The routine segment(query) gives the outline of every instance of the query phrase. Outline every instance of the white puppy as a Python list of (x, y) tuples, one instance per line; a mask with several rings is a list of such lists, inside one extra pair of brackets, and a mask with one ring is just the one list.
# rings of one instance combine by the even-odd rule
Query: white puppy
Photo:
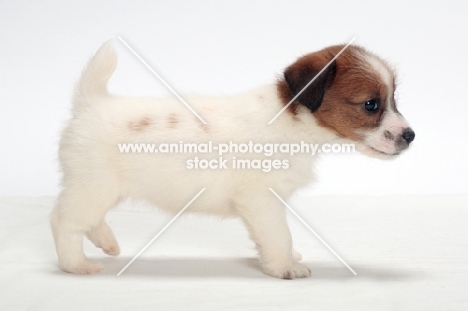
[[(73, 102), (73, 115), (62, 135), (59, 156), (63, 172), (62, 190), (52, 214), (51, 223), (60, 265), (64, 271), (80, 274), (95, 273), (102, 269), (102, 264), (87, 258), (83, 252), (82, 241), (84, 234), (108, 255), (119, 255), (119, 247), (111, 230), (104, 220), (105, 214), (121, 200), (129, 197), (146, 200), (169, 212), (177, 213), (203, 188), (207, 188), (186, 211), (220, 215), (224, 217), (237, 216), (243, 220), (260, 254), (262, 267), (265, 273), (275, 277), (289, 279), (309, 276), (312, 272), (299, 262), (300, 254), (294, 253), (282, 203), (268, 190), (273, 188), (283, 199), (288, 199), (295, 191), (311, 182), (314, 157), (309, 154), (280, 154), (273, 157), (288, 165), (267, 172), (261, 169), (223, 169), (207, 170), (187, 168), (187, 161), (194, 158), (194, 154), (172, 153), (121, 153), (119, 143), (205, 143), (209, 141), (216, 143), (234, 142), (239, 143), (295, 143), (304, 142), (322, 144), (340, 140), (353, 142), (362, 153), (381, 158), (392, 158), (407, 148), (414, 137), (414, 133), (397, 109), (394, 100), (394, 73), (384, 61), (360, 47), (350, 45), (271, 125), (267, 124), (344, 46), (335, 46), (301, 57), (285, 70), (283, 77), (274, 84), (263, 86), (245, 93), (229, 97), (185, 97), (186, 100), (207, 124), (202, 123), (197, 117), (176, 99), (131, 98), (114, 96), (107, 92), (107, 83), (116, 68), (117, 57), (110, 43), (106, 43), (98, 51), (85, 69), (77, 86)], [(243, 154), (244, 159), (268, 159), (264, 154)], [(199, 157), (210, 160), (218, 159), (218, 154), (205, 154)], [(230, 153), (224, 156), (231, 159), (239, 155)]]

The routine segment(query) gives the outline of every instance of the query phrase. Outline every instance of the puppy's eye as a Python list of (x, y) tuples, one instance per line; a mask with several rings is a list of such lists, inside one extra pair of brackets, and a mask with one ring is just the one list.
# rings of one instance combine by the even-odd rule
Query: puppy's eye
[(365, 102), (364, 106), (367, 111), (374, 112), (378, 110), (379, 108), (379, 101), (376, 99), (372, 99)]

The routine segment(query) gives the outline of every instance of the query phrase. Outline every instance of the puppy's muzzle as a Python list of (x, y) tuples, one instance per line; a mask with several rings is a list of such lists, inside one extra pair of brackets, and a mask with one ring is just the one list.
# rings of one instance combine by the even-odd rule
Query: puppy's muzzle
[(402, 136), (402, 137), (408, 144), (409, 145), (415, 138), (415, 133), (411, 128), (407, 128), (403, 131)]
[(410, 128), (405, 128), (402, 133), (395, 141), (396, 146), (398, 151), (402, 151), (408, 148), (410, 144), (415, 138), (415, 132)]

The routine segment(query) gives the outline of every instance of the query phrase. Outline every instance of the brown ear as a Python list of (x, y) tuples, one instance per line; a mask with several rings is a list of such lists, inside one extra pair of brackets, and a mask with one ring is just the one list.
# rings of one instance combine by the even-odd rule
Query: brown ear
[[(301, 57), (293, 64), (286, 69), (284, 73), (285, 80), (293, 96), (295, 96), (302, 91), (296, 100), (309, 109), (314, 112), (320, 107), (326, 90), (332, 83), (336, 72), (336, 61), (333, 61), (319, 76), (318, 74), (328, 63), (332, 58), (333, 56), (327, 53), (326, 54), (318, 52)], [(303, 89), (313, 78), (314, 80), (307, 88)]]

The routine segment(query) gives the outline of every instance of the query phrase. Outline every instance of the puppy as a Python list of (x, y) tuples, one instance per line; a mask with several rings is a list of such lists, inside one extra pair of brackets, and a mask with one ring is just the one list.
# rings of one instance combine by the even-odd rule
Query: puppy
[[(312, 165), (316, 157), (306, 154), (280, 154), (274, 156), (289, 165), (267, 172), (257, 169), (188, 169), (187, 162), (195, 155), (179, 153), (124, 153), (117, 147), (123, 143), (192, 143), (213, 142), (298, 143), (303, 141), (318, 144), (343, 141), (354, 143), (357, 150), (370, 156), (385, 159), (394, 158), (409, 147), (416, 135), (397, 109), (394, 97), (395, 85), (394, 73), (390, 66), (379, 57), (358, 46), (350, 46), (318, 76), (310, 86), (304, 88), (344, 46), (334, 46), (303, 56), (287, 68), (276, 83), (260, 87), (239, 95), (224, 97), (189, 96), (185, 98), (206, 124), (176, 99), (131, 98), (115, 96), (108, 93), (106, 84), (116, 68), (117, 58), (110, 42), (101, 47), (90, 61), (77, 85), (73, 100), (73, 116), (62, 134), (59, 149), (59, 157), (63, 174), (62, 189), (51, 217), (51, 224), (60, 266), (64, 271), (79, 274), (95, 273), (102, 269), (102, 263), (87, 258), (83, 252), (82, 241), (84, 235), (109, 255), (119, 255), (119, 246), (110, 228), (105, 221), (105, 213), (127, 197), (146, 200), (169, 212), (178, 213), (201, 189), (207, 188), (188, 208), (186, 212), (196, 212), (224, 217), (241, 217), (258, 249), (263, 271), (270, 276), (287, 279), (311, 276), (311, 270), (297, 261), (302, 257), (294, 251), (283, 205), (268, 189), (274, 189), (285, 201), (297, 190), (309, 184), (313, 179)], [(300, 94), (273, 123), (267, 123), (298, 94)], [(266, 159), (264, 154), (251, 154), (244, 157)], [(217, 159), (218, 154), (205, 154), (205, 159)], [(233, 151), (226, 156), (234, 159), (237, 154)]]

